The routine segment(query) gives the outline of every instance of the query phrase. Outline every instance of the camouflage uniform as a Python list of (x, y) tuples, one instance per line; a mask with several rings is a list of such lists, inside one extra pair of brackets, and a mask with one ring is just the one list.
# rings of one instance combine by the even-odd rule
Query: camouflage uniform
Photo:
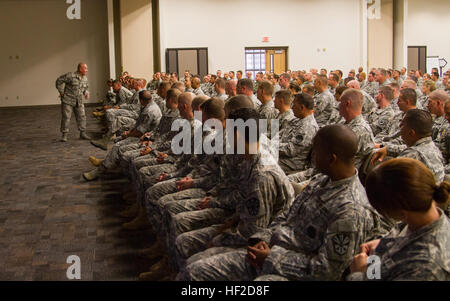
[(359, 169), (368, 155), (372, 152), (375, 143), (371, 128), (370, 127), (367, 122), (363, 118), (360, 114), (347, 124), (346, 124), (356, 135), (358, 139), (358, 149), (355, 158), (355, 166)]
[(201, 96), (205, 95), (204, 91), (202, 91), (202, 90), (199, 86), (199, 88), (193, 90), (193, 93), (197, 96)]
[(426, 95), (421, 95), (421, 96), (417, 98), (417, 105), (421, 105), (419, 106), (424, 110), (428, 111), (428, 107), (429, 97)]
[(265, 260), (262, 269), (256, 269), (251, 266), (246, 258), (247, 250), (241, 250), (217, 255), (191, 262), (183, 273), (179, 275), (178, 280), (219, 280), (226, 281), (233, 280), (248, 281), (262, 275), (277, 275), (292, 280), (340, 280), (344, 271), (350, 264), (355, 254), (359, 253), (359, 248), (362, 243), (378, 237), (386, 233), (391, 226), (383, 220), (369, 204), (365, 191), (359, 180), (357, 170), (355, 175), (349, 178), (333, 182), (329, 177), (322, 174), (316, 175), (311, 182), (295, 200), (291, 207), (287, 209), (274, 220), (269, 227), (257, 233), (249, 240), (249, 244), (253, 245), (260, 241), (265, 241), (271, 248), (269, 255)]
[(279, 156), (279, 164), (283, 171), (289, 174), (307, 169), (310, 165), (310, 154), (312, 146), (312, 140), (319, 129), (313, 114), (311, 114), (302, 119), (294, 119), (285, 130), (282, 131), (280, 135)]
[(337, 104), (334, 97), (329, 91), (330, 90), (325, 90), (325, 91), (315, 96), (314, 99), (315, 104), (314, 113), (317, 124), (321, 127), (325, 126), (332, 123), (336, 119), (336, 115), (338, 114), (337, 108)]
[(196, 253), (205, 250), (208, 243), (212, 242), (213, 246), (218, 247), (241, 247), (246, 246), (249, 238), (255, 233), (262, 230), (270, 224), (271, 220), (281, 212), (289, 207), (293, 200), (294, 194), (292, 186), (284, 173), (273, 160), (273, 165), (262, 165), (260, 155), (255, 155), (249, 160), (244, 162), (241, 166), (241, 183), (239, 190), (241, 197), (236, 201), (235, 208), (235, 213), (231, 218), (234, 222), (234, 226), (217, 235), (217, 225), (181, 234), (176, 239), (175, 248), (180, 267), (184, 265), (185, 260)]
[(400, 110), (398, 106), (398, 96), (397, 98), (393, 98), (390, 103), (390, 106), (396, 114), (399, 112), (400, 112)]
[(273, 95), (271, 96), (275, 97), (276, 92), (280, 91), (281, 89), (281, 87), (278, 83), (273, 86), (274, 90)]
[(391, 148), (388, 144), (387, 149), (387, 155), (394, 157), (403, 157), (412, 158), (420, 161), (426, 165), (433, 173), (435, 177), (436, 182), (441, 183), (444, 179), (445, 174), (443, 165), (444, 161), (441, 153), (437, 147), (434, 143), (431, 137), (425, 137), (415, 142), (412, 146), (408, 147), (399, 153), (395, 148)]
[[(161, 116), (161, 112), (158, 106), (152, 101), (148, 104), (142, 110), (135, 127), (136, 130), (142, 133), (148, 132), (153, 130), (157, 128), (160, 122)], [(135, 145), (139, 143), (139, 138), (135, 137), (130, 137), (115, 144), (102, 163), (105, 168), (110, 169), (116, 167), (120, 161), (120, 154), (129, 149), (124, 146), (131, 145)]]
[(261, 105), (261, 102), (258, 100), (256, 95), (254, 94), (253, 93), (250, 97), (250, 98), (252, 101), (254, 105), (254, 109), (258, 110)]
[(279, 120), (280, 132), (287, 127), (290, 121), (296, 118), (294, 114), (293, 113), (292, 109), (289, 109), (289, 110), (283, 113), (280, 113), (277, 117)]
[(230, 97), (226, 94), (222, 94), (214, 96), (220, 99), (225, 103), (225, 101)]
[(160, 109), (164, 116), (166, 113), (167, 108), (166, 107), (166, 102), (163, 98), (156, 94), (153, 95), (153, 100), (160, 108)]
[(389, 130), (389, 126), (390, 126), (395, 115), (395, 114), (391, 106), (388, 106), (382, 109), (380, 108), (370, 113), (367, 117), (367, 121), (369, 124), (375, 137), (375, 140), (377, 140), (377, 136), (378, 134), (385, 135)]
[(363, 88), (360, 89), (368, 93), (371, 97), (375, 99), (376, 94), (377, 96), (379, 86), (378, 82), (374, 81), (372, 82), (368, 82), (366, 86)]
[(432, 134), (432, 138), (436, 145), (444, 156), (444, 158), (447, 151), (446, 148), (446, 141), (447, 132), (449, 132), (450, 131), (449, 126), (450, 128), (449, 122), (446, 120), (445, 115), (441, 115), (443, 116), (437, 117), (435, 118), (433, 123)]
[(399, 111), (399, 112), (395, 114), (391, 122), (387, 128), (387, 131), (378, 133), (375, 140), (377, 144), (378, 143), (388, 142), (399, 138), (400, 136), (400, 125), (405, 115), (405, 113), (401, 111)]
[(68, 133), (72, 111), (74, 111), (79, 131), (83, 133), (86, 129), (86, 118), (83, 99), (88, 90), (88, 80), (85, 75), (81, 75), (77, 72), (69, 72), (57, 78), (55, 85), (60, 95), (64, 95), (61, 99), (62, 104), (61, 109), (62, 116), (61, 125), (61, 133)]
[(274, 103), (273, 100), (271, 100), (265, 104), (261, 104), (261, 106), (257, 110), (259, 114), (261, 119), (266, 119), (267, 121), (267, 135), (269, 139), (271, 136), (271, 120), (273, 119), (277, 119), (278, 114), (279, 116), (279, 111), (274, 107)]
[(373, 97), (363, 90), (360, 90), (360, 91), (363, 95), (363, 100), (362, 113), (365, 117), (366, 116), (370, 113), (376, 110), (377, 106), (377, 105)]
[[(387, 235), (381, 239), (373, 254), (380, 257), (380, 278), (384, 281), (404, 280), (411, 281), (450, 281), (450, 241), (449, 236), (450, 224), (448, 219), (441, 209), (437, 208), (440, 214), (440, 219), (413, 232), (408, 230), (408, 226), (404, 224), (395, 228)], [(367, 280), (366, 273), (357, 272), (348, 276), (347, 280)]]

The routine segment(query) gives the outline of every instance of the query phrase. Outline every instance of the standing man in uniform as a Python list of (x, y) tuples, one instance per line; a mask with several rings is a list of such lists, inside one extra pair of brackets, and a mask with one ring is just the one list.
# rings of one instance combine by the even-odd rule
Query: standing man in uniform
[(85, 63), (79, 63), (76, 72), (70, 72), (59, 77), (56, 81), (56, 87), (60, 94), (62, 105), (61, 110), (62, 114), (61, 127), (62, 136), (61, 141), (66, 143), (69, 130), (69, 126), (72, 113), (74, 111), (81, 139), (90, 140), (90, 138), (86, 133), (86, 116), (83, 101), (83, 97), (87, 100), (89, 99), (87, 74), (88, 68)]

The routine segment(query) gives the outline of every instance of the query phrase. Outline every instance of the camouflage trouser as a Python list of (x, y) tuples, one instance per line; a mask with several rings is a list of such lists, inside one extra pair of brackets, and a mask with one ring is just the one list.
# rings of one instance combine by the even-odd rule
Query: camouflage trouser
[(137, 196), (137, 201), (144, 205), (145, 203), (145, 195), (146, 191), (154, 185), (158, 183), (157, 179), (161, 173), (165, 172), (168, 173), (175, 171), (175, 166), (172, 164), (155, 164), (157, 165), (146, 166), (141, 168), (137, 173), (137, 175), (132, 174), (131, 178), (133, 182)]
[(68, 133), (69, 129), (72, 112), (73, 111), (75, 115), (79, 131), (82, 132), (86, 131), (86, 118), (84, 105), (82, 104), (79, 106), (73, 106), (63, 103), (61, 105), (62, 118), (61, 121), (61, 129), (60, 129), (62, 133)]
[[(244, 248), (237, 249), (232, 250), (228, 248), (219, 253), (218, 255), (215, 247), (207, 250), (203, 253), (196, 254), (195, 257), (188, 259), (186, 267), (177, 276), (177, 280), (192, 281), (250, 281), (254, 279), (258, 276), (256, 269), (247, 261), (247, 250)], [(216, 253), (217, 255), (209, 255)]]
[(107, 169), (111, 169), (117, 167), (120, 161), (120, 157), (121, 153), (127, 146), (135, 144), (139, 141), (139, 138), (133, 137), (129, 137), (114, 144), (111, 150), (108, 152), (106, 157), (102, 164)]
[[(148, 218), (152, 225), (155, 232), (160, 234), (164, 237), (162, 232), (164, 229), (163, 223), (164, 211), (164, 206), (166, 202), (170, 201), (174, 201), (175, 199), (194, 198), (198, 198), (204, 196), (205, 192), (201, 189), (196, 188), (188, 189), (181, 191), (177, 191), (176, 184), (179, 178), (176, 178), (157, 183), (148, 189), (147, 190), (145, 196), (145, 204), (147, 211)], [(163, 197), (170, 194), (174, 194), (165, 198)]]
[(286, 278), (278, 275), (268, 274), (269, 275), (263, 275), (258, 277), (253, 281), (290, 281)]
[(216, 208), (210, 208), (202, 210), (198, 210), (198, 205), (202, 198), (195, 199), (187, 199), (170, 201), (165, 203), (164, 210), (164, 224), (166, 228), (166, 244), (169, 255), (170, 264), (176, 269), (182, 268), (178, 266), (179, 262), (175, 260), (177, 254), (175, 250), (175, 246), (176, 238), (183, 233), (222, 223), (231, 215), (231, 213), (222, 209)]
[(120, 132), (132, 129), (136, 123), (136, 119), (134, 118), (135, 114), (134, 112), (127, 110), (120, 109), (116, 110), (114, 109), (110, 109), (106, 111), (106, 117), (108, 128), (112, 134), (120, 131)]
[(130, 170), (130, 165), (134, 159), (140, 156), (140, 153), (143, 148), (140, 143), (129, 145), (122, 148), (121, 147), (121, 152), (120, 165), (123, 172), (126, 176), (130, 178), (131, 177)]

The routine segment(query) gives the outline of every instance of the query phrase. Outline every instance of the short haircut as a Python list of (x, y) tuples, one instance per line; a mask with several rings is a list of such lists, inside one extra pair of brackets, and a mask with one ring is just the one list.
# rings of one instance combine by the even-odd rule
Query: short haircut
[(209, 99), (209, 97), (205, 95), (200, 95), (195, 97), (192, 102), (192, 107), (194, 110), (198, 110), (205, 101)]
[(284, 104), (286, 105), (290, 105), (291, 103), (292, 98), (291, 97), (292, 95), (290, 90), (286, 89), (281, 89), (275, 93), (275, 98), (280, 98), (282, 99)]
[(443, 90), (435, 90), (429, 94), (429, 98), (435, 99), (441, 101), (443, 103), (447, 102), (447, 101), (449, 98), (448, 93)]
[(309, 85), (304, 85), (302, 89), (303, 92), (305, 92), (313, 94), (315, 90), (313, 85), (307, 84)]
[(139, 95), (139, 99), (146, 103), (148, 103), (152, 100), (152, 96), (150, 91), (146, 90), (141, 90), (138, 95)]
[(290, 76), (288, 73), (283, 73), (280, 75), (280, 79), (282, 77), (286, 79), (290, 80), (291, 77)]
[(249, 97), (245, 95), (237, 95), (233, 97), (232, 97), (226, 102), (225, 107), (225, 112), (229, 114), (235, 110), (242, 108), (254, 108), (254, 104), (250, 97)]
[(271, 82), (267, 81), (268, 80), (264, 80), (259, 84), (258, 89), (262, 89), (264, 95), (273, 95), (274, 89), (274, 88)]
[(331, 73), (329, 77), (331, 79), (337, 82), (338, 83), (339, 82), (339, 78), (338, 75), (334, 74), (336, 73)]
[(382, 74), (380, 75), (387, 76), (387, 72), (386, 69), (382, 68), (378, 68), (377, 71), (378, 71)]
[(304, 105), (308, 110), (313, 110), (314, 108), (314, 100), (312, 96), (306, 93), (298, 93), (300, 94), (296, 94), (294, 100), (296, 102), (300, 105)]
[[(244, 133), (241, 132), (240, 134), (243, 135), (246, 143), (254, 143), (258, 141), (260, 136), (259, 123), (260, 116), (258, 112), (254, 109), (250, 108), (242, 108), (232, 111), (228, 118), (233, 120), (235, 121), (241, 119), (245, 122), (249, 120), (254, 120), (256, 125), (256, 137), (252, 137), (254, 136), (249, 134), (251, 133), (249, 126), (245, 126), (244, 129)], [(234, 129), (235, 131), (239, 131), (242, 127), (235, 127)], [(256, 138), (258, 140), (256, 141), (252, 140), (252, 138)]]
[(121, 81), (116, 79), (116, 80), (113, 81), (112, 84), (118, 84), (122, 85), (122, 82)]
[(316, 79), (314, 80), (317, 81), (318, 81), (321, 87), (322, 86), (326, 86), (328, 85), (328, 81), (326, 76), (324, 75), (317, 75)]
[(430, 90), (431, 92), (435, 90), (436, 90), (436, 86), (434, 81), (430, 80), (426, 80), (423, 82), (423, 86), (427, 86)]
[(409, 101), (411, 105), (415, 106), (417, 102), (417, 94), (415, 90), (411, 88), (405, 88), (400, 91), (400, 95), (404, 98)]
[(321, 146), (325, 148), (330, 154), (334, 154), (342, 161), (349, 164), (353, 162), (358, 148), (358, 139), (356, 135), (349, 127), (342, 124), (335, 124), (323, 127), (319, 130), (314, 138), (313, 143), (314, 145), (317, 141), (321, 141)]
[(350, 88), (346, 90), (341, 94), (341, 96), (340, 101), (347, 100), (347, 98), (350, 102), (353, 109), (360, 109), (362, 108), (363, 100), (363, 95), (359, 90)]
[(159, 88), (167, 90), (169, 90), (171, 85), (169, 81), (164, 81), (160, 82), (160, 83), (158, 87)]
[(433, 74), (431, 75), (433, 75), (438, 78), (439, 78), (439, 73), (435, 71), (431, 73)]
[(393, 89), (398, 90), (396, 91), (400, 90), (400, 85), (396, 82), (391, 82), (390, 84), (389, 82), (389, 87), (391, 87)]
[(393, 93), (393, 89), (389, 86), (382, 86), (378, 89), (380, 93), (384, 95), (385, 98), (389, 101), (391, 101), (392, 100), (394, 96)]
[(405, 116), (403, 121), (412, 129), (413, 129), (420, 138), (431, 136), (433, 123), (431, 114), (425, 110), (417, 109), (412, 109), (407, 112)]
[(215, 85), (219, 87), (221, 89), (225, 89), (226, 80), (222, 78), (220, 78), (215, 81)]
[(294, 82), (291, 82), (289, 85), (289, 89), (291, 89), (295, 91), (295, 93), (296, 93), (300, 92), (301, 86)]
[(242, 87), (246, 87), (248, 89), (253, 91), (253, 81), (251, 79), (245, 78), (243, 78), (238, 81), (237, 86)]
[(171, 88), (173, 89), (177, 89), (181, 91), (182, 92), (184, 92), (185, 88), (185, 84), (181, 82), (174, 82), (176, 83), (172, 84)]
[(336, 88), (336, 92), (334, 93), (341, 95), (348, 89), (349, 89), (348, 87), (344, 86), (340, 86)]
[(224, 106), (224, 102), (221, 99), (217, 98), (211, 98), (202, 103), (200, 107), (202, 111), (202, 112), (206, 114), (208, 118), (214, 118), (223, 121), (225, 118)]
[(172, 99), (174, 103), (178, 104), (178, 97), (182, 92), (180, 90), (176, 89), (170, 89), (167, 91), (166, 98), (167, 99)]

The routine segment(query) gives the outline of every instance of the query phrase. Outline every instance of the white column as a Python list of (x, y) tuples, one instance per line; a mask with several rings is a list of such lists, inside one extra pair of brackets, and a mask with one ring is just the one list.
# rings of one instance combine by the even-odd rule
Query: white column
[(116, 77), (115, 53), (115, 46), (114, 25), (114, 17), (113, 0), (107, 0), (108, 20), (108, 32), (109, 50), (109, 54), (110, 78), (115, 79)]

